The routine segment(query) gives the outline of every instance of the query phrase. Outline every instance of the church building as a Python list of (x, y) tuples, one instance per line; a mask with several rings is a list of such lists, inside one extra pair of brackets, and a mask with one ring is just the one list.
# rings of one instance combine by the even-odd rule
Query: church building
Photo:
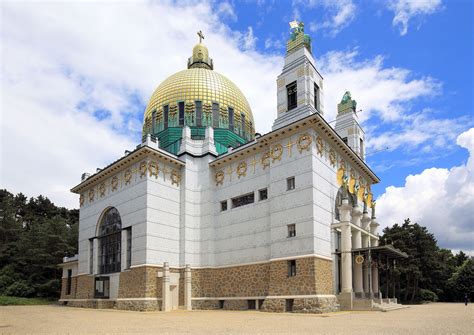
[[(175, 73), (161, 83), (151, 97), (144, 113), (142, 142), (114, 162), (92, 174), (84, 173), (80, 183), (71, 189), (80, 198), (79, 255), (64, 259), (61, 300), (67, 306), (137, 310), (214, 309), (310, 312), (318, 313), (349, 309), (371, 309), (394, 302), (379, 290), (379, 269), (389, 269), (395, 258), (407, 256), (389, 246), (379, 247), (375, 206), (370, 188), (380, 180), (365, 162), (365, 134), (358, 121), (356, 102), (347, 91), (338, 106), (324, 106), (324, 81), (313, 59), (310, 36), (305, 34), (303, 23), (292, 22), (283, 70), (276, 80), (277, 96), (276, 116), (271, 132), (263, 135), (256, 133), (252, 110), (242, 91), (228, 78), (214, 70), (214, 63), (199, 31), (200, 41), (193, 49), (185, 70)], [(338, 114), (333, 127), (324, 117), (324, 108), (337, 108)]]

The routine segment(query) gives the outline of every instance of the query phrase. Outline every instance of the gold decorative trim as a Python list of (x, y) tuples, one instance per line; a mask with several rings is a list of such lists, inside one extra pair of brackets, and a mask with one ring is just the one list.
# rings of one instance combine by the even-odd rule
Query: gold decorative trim
[(242, 161), (242, 162), (238, 164), (237, 168), (236, 172), (237, 171), (238, 178), (242, 177), (243, 175), (244, 177), (246, 176), (247, 168), (247, 163), (244, 161)]
[(146, 176), (147, 170), (147, 163), (146, 161), (142, 161), (140, 164), (139, 169), (140, 174), (140, 178), (141, 178), (145, 176)]
[(116, 191), (118, 187), (118, 180), (117, 176), (114, 176), (111, 181), (112, 191)]
[(80, 193), (79, 202), (81, 208), (84, 204), (84, 199), (85, 201), (84, 197), (84, 196), (85, 195), (81, 194)]
[(148, 165), (149, 175), (150, 177), (154, 176), (156, 179), (158, 176), (159, 170), (159, 166), (157, 162), (153, 161), (150, 161)]
[(262, 155), (261, 162), (262, 167), (264, 170), (268, 167), (270, 166), (270, 159), (271, 157), (270, 152), (267, 152)]
[(288, 156), (291, 157), (292, 155), (292, 149), (293, 145), (297, 144), (294, 142), (292, 142), (291, 137), (290, 137), (287, 144), (284, 146), (287, 148), (288, 152)]
[(322, 138), (318, 136), (316, 140), (316, 143), (317, 153), (322, 156), (323, 155), (324, 145)]
[(94, 200), (95, 193), (93, 189), (90, 189), (89, 192), (89, 202), (95, 201)]
[(298, 138), (297, 145), (299, 152), (302, 153), (304, 149), (305, 150), (309, 150), (312, 140), (311, 136), (309, 134), (305, 133)]
[(132, 173), (130, 169), (126, 170), (124, 175), (125, 183), (127, 186), (131, 181)]
[(355, 260), (356, 264), (360, 265), (363, 264), (364, 260), (364, 257), (361, 255), (357, 255), (355, 258)]
[(283, 148), (281, 144), (276, 144), (271, 150), (270, 152), (272, 160), (272, 162), (279, 161), (280, 161), (283, 153)]
[(330, 149), (329, 156), (329, 158), (331, 166), (335, 167), (336, 163), (336, 154), (334, 150), (332, 149)]
[(221, 185), (222, 185), (224, 180), (225, 176), (224, 172), (221, 170), (220, 170), (216, 172), (215, 176), (216, 186)]
[(174, 184), (178, 186), (180, 185), (181, 177), (181, 176), (177, 171), (173, 169), (171, 172), (171, 176), (170, 176), (172, 183), (173, 186)]
[(100, 197), (104, 197), (105, 196), (106, 186), (105, 188), (105, 183), (101, 183), (99, 187), (99, 191)]

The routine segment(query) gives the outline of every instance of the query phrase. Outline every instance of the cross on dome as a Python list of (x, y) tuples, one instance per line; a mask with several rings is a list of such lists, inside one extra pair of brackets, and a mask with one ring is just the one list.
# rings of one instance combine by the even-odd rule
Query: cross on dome
[(199, 35), (199, 43), (202, 43), (202, 40), (205, 38), (201, 30), (198, 32), (197, 33), (198, 37)]

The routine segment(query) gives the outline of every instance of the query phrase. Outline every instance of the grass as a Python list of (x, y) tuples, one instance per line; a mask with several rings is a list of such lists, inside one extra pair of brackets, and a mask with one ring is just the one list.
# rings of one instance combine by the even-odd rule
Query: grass
[(47, 305), (51, 304), (55, 301), (54, 300), (43, 298), (26, 298), (20, 297), (4, 296), (0, 296), (0, 306), (15, 305)]

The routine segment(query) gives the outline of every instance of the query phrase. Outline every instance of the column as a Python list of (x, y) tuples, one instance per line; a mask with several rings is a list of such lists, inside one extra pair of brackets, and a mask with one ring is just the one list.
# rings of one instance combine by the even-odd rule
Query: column
[(99, 274), (100, 272), (100, 261), (101, 263), (99, 256), (99, 240), (98, 238), (94, 238), (93, 241), (93, 274)]
[(162, 311), (169, 311), (171, 310), (171, 306), (170, 277), (169, 267), (168, 262), (164, 262), (163, 267), (162, 288)]
[[(375, 297), (379, 297), (379, 277), (378, 268), (379, 267), (376, 266), (372, 267), (372, 286)], [(374, 215), (371, 220), (370, 227), (371, 233), (375, 235), (377, 234), (377, 228), (379, 225), (376, 221), (376, 219)], [(371, 238), (371, 245), (374, 247), (378, 246), (379, 244), (378, 238)]]
[(185, 270), (185, 285), (184, 289), (185, 297), (184, 296), (185, 302), (185, 306), (186, 310), (192, 310), (192, 289), (191, 272), (191, 268), (189, 264), (187, 264)]
[[(370, 267), (368, 263), (368, 255), (365, 255), (365, 258), (363, 266), (363, 284), (364, 292), (367, 294), (371, 293), (370, 292), (369, 281), (369, 275)], [(364, 210), (361, 221), (361, 225), (362, 229), (368, 231), (371, 220), (366, 208), (364, 208)], [(370, 238), (368, 234), (364, 232), (361, 239), (362, 241), (362, 247), (366, 248), (370, 246)]]
[(348, 204), (348, 199), (343, 199), (342, 204), (339, 208), (340, 213), (341, 231), (341, 285), (341, 289), (342, 293), (352, 293), (352, 255), (351, 251), (352, 247), (351, 238), (351, 234), (350, 217), (352, 206)]
[[(363, 290), (363, 275), (362, 264), (358, 264), (354, 262), (354, 291), (362, 296)], [(352, 248), (357, 249), (362, 247), (362, 240), (361, 231), (357, 229), (352, 230)], [(359, 209), (355, 208), (352, 211), (352, 223), (360, 228), (362, 213)]]

